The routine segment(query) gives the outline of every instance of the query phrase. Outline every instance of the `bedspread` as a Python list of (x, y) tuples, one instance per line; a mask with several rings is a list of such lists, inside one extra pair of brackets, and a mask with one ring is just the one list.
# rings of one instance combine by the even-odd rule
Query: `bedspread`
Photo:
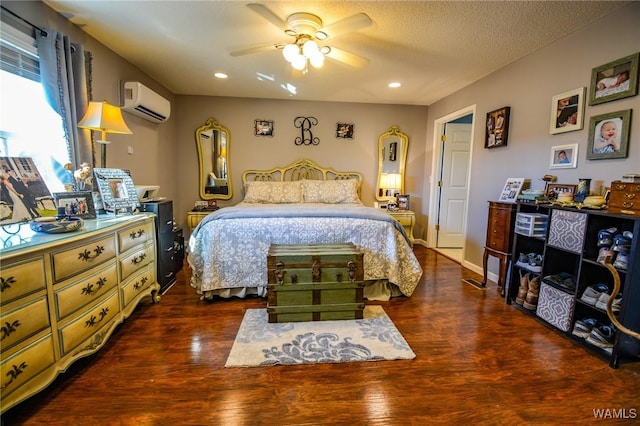
[(241, 203), (237, 206), (220, 209), (204, 218), (191, 235), (188, 247), (188, 260), (192, 271), (191, 284), (198, 293), (207, 297), (213, 294), (224, 294), (224, 289), (254, 288), (253, 294), (266, 295), (267, 277), (267, 254), (270, 244), (352, 243), (364, 251), (364, 268), (365, 280), (386, 280), (396, 285), (403, 295), (411, 296), (422, 274), (422, 270), (411, 248), (404, 230), (400, 224), (383, 211), (360, 205), (330, 205), (314, 204), (270, 205)]

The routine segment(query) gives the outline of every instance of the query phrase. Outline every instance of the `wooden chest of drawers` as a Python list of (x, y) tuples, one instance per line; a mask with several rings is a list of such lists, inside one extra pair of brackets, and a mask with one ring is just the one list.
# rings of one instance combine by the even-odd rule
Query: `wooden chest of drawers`
[(3, 325), (2, 343), (0, 349), (0, 396), (3, 412), (46, 387), (74, 361), (98, 350), (103, 346), (117, 325), (130, 315), (141, 300), (146, 297), (158, 302), (155, 268), (155, 237), (154, 216), (145, 214), (104, 220), (86, 220), (84, 229), (74, 233), (55, 235), (26, 235), (20, 244), (0, 249), (0, 321)]
[(504, 295), (504, 282), (506, 274), (508, 259), (511, 255), (511, 251), (516, 215), (516, 204), (512, 203), (497, 202), (489, 201), (489, 208), (486, 238), (486, 243), (483, 256), (483, 273), (484, 271), (483, 285), (486, 285), (487, 279), (487, 263), (489, 255), (499, 258), (498, 289)]
[(277, 245), (273, 244), (270, 248), (267, 260), (268, 268), (268, 303), (267, 308), (270, 323), (281, 322), (312, 321), (350, 319), (362, 319), (364, 310), (363, 291), (364, 283), (363, 254), (352, 244), (319, 244)]
[(612, 181), (610, 197), (608, 204), (608, 211), (614, 213), (618, 213), (640, 215), (640, 183), (628, 183), (620, 181)]

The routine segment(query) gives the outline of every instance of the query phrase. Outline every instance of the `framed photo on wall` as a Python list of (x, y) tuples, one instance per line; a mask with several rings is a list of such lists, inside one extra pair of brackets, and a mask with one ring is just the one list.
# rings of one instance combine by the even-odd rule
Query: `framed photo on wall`
[(510, 107), (507, 106), (487, 113), (485, 143), (484, 147), (489, 149), (507, 145), (508, 139), (509, 118), (510, 114)]
[(274, 122), (271, 120), (254, 120), (254, 136), (272, 137), (274, 129)]
[(591, 117), (590, 122), (589, 139), (587, 147), (587, 159), (594, 160), (616, 158), (626, 158), (628, 155), (629, 131), (631, 118), (631, 110), (629, 109), (600, 115)]
[(638, 91), (638, 70), (640, 53), (636, 53), (592, 69), (590, 89), (590, 98), (589, 105), (594, 105), (637, 95)]
[(74, 192), (64, 192), (54, 193), (53, 196), (57, 207), (65, 207), (65, 213), (69, 216), (81, 217), (87, 219), (92, 218), (96, 218), (96, 214), (93, 199), (93, 195), (92, 191), (78, 191)]
[(354, 129), (354, 124), (350, 123), (342, 123), (338, 122), (337, 125), (336, 134), (336, 138), (345, 139), (353, 139)]
[(557, 95), (552, 98), (550, 122), (550, 134), (556, 134), (563, 133), (582, 129), (584, 120), (584, 110), (585, 88), (581, 87)]
[(564, 145), (554, 146), (551, 148), (550, 165), (550, 169), (577, 168), (578, 144), (570, 144), (568, 145)]

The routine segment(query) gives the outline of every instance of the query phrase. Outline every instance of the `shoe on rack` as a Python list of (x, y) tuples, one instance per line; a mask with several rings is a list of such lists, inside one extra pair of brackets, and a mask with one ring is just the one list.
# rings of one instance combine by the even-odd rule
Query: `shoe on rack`
[(608, 295), (610, 291), (608, 286), (606, 284), (600, 283), (587, 287), (580, 298), (580, 300), (583, 302), (590, 305), (595, 306), (598, 301), (600, 296), (604, 294)]
[(558, 274), (550, 275), (543, 277), (542, 281), (548, 284), (559, 287), (571, 293), (575, 291), (576, 282), (574, 277), (570, 274), (565, 272), (561, 272)]
[(604, 229), (598, 231), (598, 239), (597, 246), (598, 248), (603, 247), (610, 247), (613, 243), (613, 235), (617, 232), (617, 228), (611, 227), (612, 228)]
[[(595, 307), (599, 309), (606, 310), (607, 303), (610, 299), (610, 295), (606, 293), (602, 293), (599, 297), (595, 305)], [(622, 297), (622, 293), (618, 293), (614, 299), (612, 303), (612, 312), (616, 313), (620, 311)]]
[(516, 266), (523, 268), (528, 268), (529, 264), (529, 255), (522, 253), (520, 253), (519, 256), (518, 260), (516, 262)]
[(523, 303), (523, 307), (529, 310), (535, 310), (538, 304), (540, 284), (541, 282), (539, 275), (530, 274), (528, 285), (528, 290), (525, 299)]
[(543, 259), (542, 255), (538, 254), (533, 254), (535, 255), (529, 258), (529, 262), (528, 269), (533, 272), (540, 273), (542, 270), (542, 263)]
[(590, 334), (593, 329), (602, 325), (598, 320), (591, 318), (577, 320), (573, 327), (572, 334), (578, 337), (583, 338), (587, 338)]
[(612, 262), (614, 257), (615, 257), (615, 253), (611, 251), (611, 247), (602, 247), (599, 249), (599, 253), (596, 261), (600, 263), (604, 263), (608, 256), (609, 257)]
[(613, 252), (624, 253), (629, 253), (631, 246), (631, 238), (626, 237), (622, 234), (619, 234), (614, 237), (614, 241), (611, 249)]
[(593, 328), (586, 340), (588, 342), (596, 346), (606, 350), (610, 350), (613, 346), (615, 339), (615, 328), (611, 325), (601, 325), (601, 326)]
[(613, 266), (616, 268), (626, 271), (627, 270), (629, 254), (620, 252), (621, 253), (618, 253), (614, 262), (613, 261)]
[(530, 274), (522, 270), (519, 271), (520, 279), (520, 284), (517, 296), (515, 300), (516, 304), (523, 305), (525, 299), (528, 291), (529, 282), (529, 278)]

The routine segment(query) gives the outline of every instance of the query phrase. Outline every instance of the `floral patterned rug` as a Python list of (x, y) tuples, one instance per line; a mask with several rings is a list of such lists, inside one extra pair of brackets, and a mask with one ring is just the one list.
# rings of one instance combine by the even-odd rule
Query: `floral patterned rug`
[(356, 320), (277, 323), (268, 323), (266, 309), (251, 309), (247, 310), (226, 363), (224, 367), (243, 367), (324, 363), (330, 363), (412, 359), (416, 356), (381, 306), (374, 305), (365, 307), (363, 320)]

